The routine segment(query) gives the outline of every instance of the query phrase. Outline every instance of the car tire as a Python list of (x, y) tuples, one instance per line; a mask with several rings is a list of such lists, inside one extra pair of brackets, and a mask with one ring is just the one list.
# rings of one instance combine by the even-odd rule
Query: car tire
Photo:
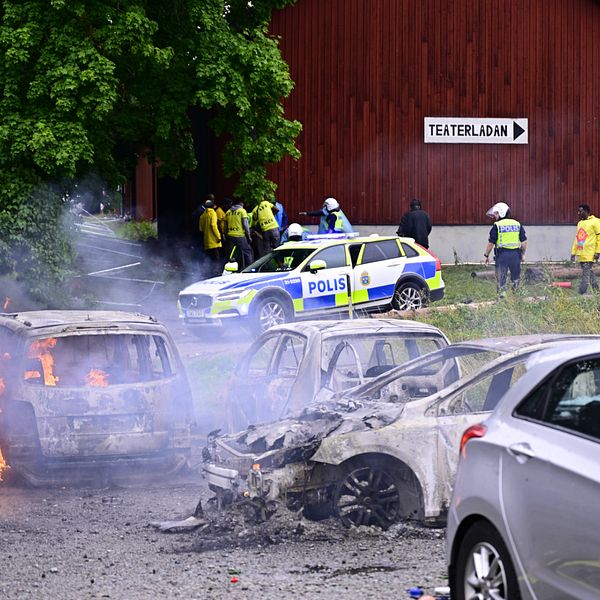
[(396, 310), (416, 310), (426, 306), (426, 300), (423, 292), (423, 288), (417, 283), (413, 282), (406, 282), (397, 284), (392, 300), (392, 307)]
[(257, 300), (250, 310), (250, 328), (252, 333), (257, 336), (274, 326), (292, 321), (292, 316), (291, 311), (284, 301), (274, 296), (265, 296)]
[(377, 526), (385, 530), (400, 519), (401, 514), (400, 479), (395, 468), (385, 464), (374, 463), (355, 464), (343, 471), (335, 490), (333, 504), (335, 514), (345, 526)]
[(461, 542), (458, 551), (453, 578), (450, 582), (451, 586), (451, 595), (454, 600), (464, 600), (471, 598), (502, 600), (521, 600), (516, 574), (511, 557), (505, 544), (497, 530), (490, 524), (484, 521), (479, 521), (468, 529)]

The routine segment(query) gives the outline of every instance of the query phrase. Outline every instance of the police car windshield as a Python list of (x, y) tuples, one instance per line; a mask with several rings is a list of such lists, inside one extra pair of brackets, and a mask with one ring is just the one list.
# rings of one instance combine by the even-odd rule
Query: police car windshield
[(281, 248), (273, 251), (257, 260), (244, 269), (241, 273), (253, 273), (258, 272), (265, 273), (290, 271), (296, 268), (310, 255), (314, 252), (314, 248)]

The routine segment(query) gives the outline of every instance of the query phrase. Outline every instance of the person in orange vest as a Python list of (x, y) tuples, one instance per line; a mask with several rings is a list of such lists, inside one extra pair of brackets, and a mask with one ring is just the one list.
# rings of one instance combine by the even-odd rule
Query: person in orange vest
[(579, 287), (579, 293), (585, 295), (590, 285), (594, 291), (598, 291), (598, 284), (596, 276), (593, 271), (593, 266), (600, 256), (600, 220), (591, 214), (591, 210), (589, 204), (580, 204), (578, 210), (579, 220), (577, 226), (577, 231), (571, 251), (571, 262), (577, 259), (581, 266), (582, 274), (582, 278)]
[(199, 224), (200, 231), (202, 232), (204, 250), (209, 260), (209, 278), (220, 274), (221, 266), (221, 259), (222, 237), (220, 230), (219, 232), (217, 214), (215, 210), (215, 204), (213, 200), (206, 200), (204, 204), (205, 209), (200, 217)]

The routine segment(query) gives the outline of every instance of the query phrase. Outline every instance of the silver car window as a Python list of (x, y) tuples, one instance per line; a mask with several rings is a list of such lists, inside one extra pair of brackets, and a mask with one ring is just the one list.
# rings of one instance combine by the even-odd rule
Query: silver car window
[(600, 439), (600, 358), (577, 361), (564, 367), (555, 378), (541, 386), (530, 395), (515, 411), (516, 415), (531, 419)]

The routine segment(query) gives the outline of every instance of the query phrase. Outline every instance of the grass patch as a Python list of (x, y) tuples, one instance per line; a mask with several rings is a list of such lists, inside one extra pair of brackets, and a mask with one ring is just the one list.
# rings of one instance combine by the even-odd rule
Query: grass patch
[[(576, 283), (572, 289), (553, 288), (547, 281), (523, 284), (516, 293), (509, 291), (506, 297), (497, 301), (495, 279), (473, 278), (470, 272), (484, 270), (467, 266), (445, 267), (443, 274), (446, 285), (446, 295), (443, 301), (432, 304), (429, 311), (416, 315), (417, 320), (435, 325), (444, 331), (453, 342), (472, 338), (539, 333), (564, 333), (585, 334), (600, 332), (600, 295), (585, 298), (578, 294)], [(436, 310), (436, 306), (459, 305), (455, 310)], [(468, 305), (487, 301), (496, 301), (492, 304), (472, 308)], [(538, 301), (527, 301), (531, 297), (540, 297)]]
[(225, 401), (227, 390), (227, 384), (237, 363), (229, 354), (215, 354), (207, 355), (187, 361), (185, 365), (188, 377), (193, 393), (196, 415), (200, 430), (206, 432), (221, 425), (225, 416)]

